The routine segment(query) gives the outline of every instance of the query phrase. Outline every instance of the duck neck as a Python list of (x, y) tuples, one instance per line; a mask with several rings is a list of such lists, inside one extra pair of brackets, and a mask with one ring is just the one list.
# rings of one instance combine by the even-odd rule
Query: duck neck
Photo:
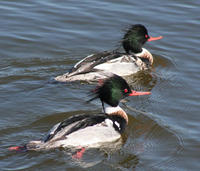
[(147, 49), (143, 48), (141, 49), (143, 50), (139, 53), (137, 53), (133, 54), (141, 58), (145, 58), (148, 59), (148, 60), (151, 66), (153, 63), (153, 56), (152, 55)]
[(106, 104), (105, 105), (104, 107), (105, 111), (104, 112), (109, 115), (116, 115), (120, 116), (126, 120), (126, 123), (128, 123), (128, 117), (126, 113), (119, 105), (115, 107), (110, 106)]

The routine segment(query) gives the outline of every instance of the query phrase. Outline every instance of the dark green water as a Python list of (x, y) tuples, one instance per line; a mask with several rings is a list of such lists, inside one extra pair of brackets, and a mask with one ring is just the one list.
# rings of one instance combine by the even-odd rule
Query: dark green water
[[(200, 22), (198, 1), (171, 1), (133, 1), (129, 0), (121, 1), (116, 0), (104, 1), (91, 0), (79, 1), (70, 0), (66, 1), (38, 0), (22, 1), (1, 0), (0, 5), (0, 111), (0, 170), (65, 170), (69, 171), (80, 170), (134, 170), (141, 171), (145, 170), (182, 171), (199, 170), (200, 166), (199, 160), (200, 134), (200, 79), (199, 34)], [(96, 113), (101, 111), (101, 106), (99, 102), (86, 103), (88, 93), (95, 85), (69, 84), (55, 84), (51, 81), (55, 76), (63, 74), (82, 58), (90, 54), (105, 50), (110, 50), (117, 47), (123, 35), (123, 30), (131, 24), (142, 23), (148, 28), (150, 36), (164, 36), (162, 40), (146, 44), (145, 47), (151, 51), (155, 58), (154, 70), (150, 73), (141, 73), (129, 80), (132, 86), (139, 90), (151, 90), (153, 95), (144, 97), (130, 97), (122, 106), (128, 114), (130, 121), (126, 133), (127, 139), (123, 146), (115, 151), (88, 150), (81, 161), (74, 161), (66, 151), (60, 150), (41, 152), (15, 153), (8, 150), (9, 146), (20, 145), (32, 140), (41, 139), (53, 125), (74, 114), (89, 113)], [(135, 112), (135, 108), (143, 112)]]

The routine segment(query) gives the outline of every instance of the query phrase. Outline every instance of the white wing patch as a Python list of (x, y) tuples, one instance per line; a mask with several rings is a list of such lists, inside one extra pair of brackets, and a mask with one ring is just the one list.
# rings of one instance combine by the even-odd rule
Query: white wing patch
[(75, 64), (74, 67), (75, 68), (82, 62), (88, 58), (89, 58), (95, 54), (92, 54), (88, 56), (83, 59)]
[(109, 119), (105, 119), (105, 121), (99, 125), (102, 125), (108, 127), (112, 127), (113, 126), (113, 122)]
[(116, 121), (114, 123), (120, 130), (120, 124)]
[(115, 125), (120, 129), (121, 129), (120, 125), (116, 120), (113, 124), (113, 121), (109, 119), (107, 119), (102, 123), (100, 124), (107, 127), (112, 127), (113, 129), (113, 125)]
[(54, 134), (55, 130), (57, 129), (60, 124), (60, 122), (58, 123), (51, 128), (48, 134), (51, 134), (49, 135)]

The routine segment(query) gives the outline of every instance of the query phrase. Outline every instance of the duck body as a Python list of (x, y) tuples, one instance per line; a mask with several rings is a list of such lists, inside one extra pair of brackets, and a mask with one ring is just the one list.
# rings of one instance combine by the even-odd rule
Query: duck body
[(124, 118), (116, 115), (111, 115), (100, 113), (101, 114), (87, 115), (88, 114), (80, 115), (76, 115), (69, 118), (55, 125), (49, 132), (43, 141), (31, 141), (25, 146), (29, 150), (40, 150), (58, 148), (73, 148), (86, 147), (95, 148), (106, 145), (104, 144), (115, 142), (121, 138), (121, 134), (124, 130), (127, 124)]
[(54, 80), (62, 82), (81, 81), (92, 82), (97, 81), (100, 79), (105, 79), (110, 77), (110, 75), (115, 74), (123, 77), (137, 73), (139, 71), (148, 69), (152, 66), (153, 62), (153, 57), (151, 53), (146, 49), (142, 47), (146, 41), (149, 41), (161, 39), (162, 37), (153, 38), (149, 36), (147, 30), (143, 25), (138, 24), (132, 26), (126, 33), (122, 41), (122, 45), (125, 51), (125, 52), (110, 51), (106, 51), (95, 54), (90, 55), (86, 57), (74, 65), (70, 71), (64, 75), (58, 76)]
[(58, 76), (54, 79), (57, 81), (63, 82), (80, 81), (93, 82), (97, 81), (101, 79), (105, 79), (110, 77), (110, 75), (115, 74), (123, 77), (137, 73), (138, 71), (145, 70), (150, 68), (151, 64), (147, 58), (152, 59), (154, 59), (153, 58), (150, 52), (144, 48), (141, 50), (144, 52), (137, 54), (131, 54), (116, 52), (112, 52), (106, 51), (99, 53), (90, 55), (86, 57), (82, 60), (75, 64), (71, 70), (67, 73), (63, 75), (59, 76)]

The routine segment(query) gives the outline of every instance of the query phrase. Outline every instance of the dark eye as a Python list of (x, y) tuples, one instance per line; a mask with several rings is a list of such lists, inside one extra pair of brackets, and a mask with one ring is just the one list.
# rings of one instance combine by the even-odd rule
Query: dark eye
[(128, 91), (128, 89), (124, 89), (124, 92), (127, 93)]

